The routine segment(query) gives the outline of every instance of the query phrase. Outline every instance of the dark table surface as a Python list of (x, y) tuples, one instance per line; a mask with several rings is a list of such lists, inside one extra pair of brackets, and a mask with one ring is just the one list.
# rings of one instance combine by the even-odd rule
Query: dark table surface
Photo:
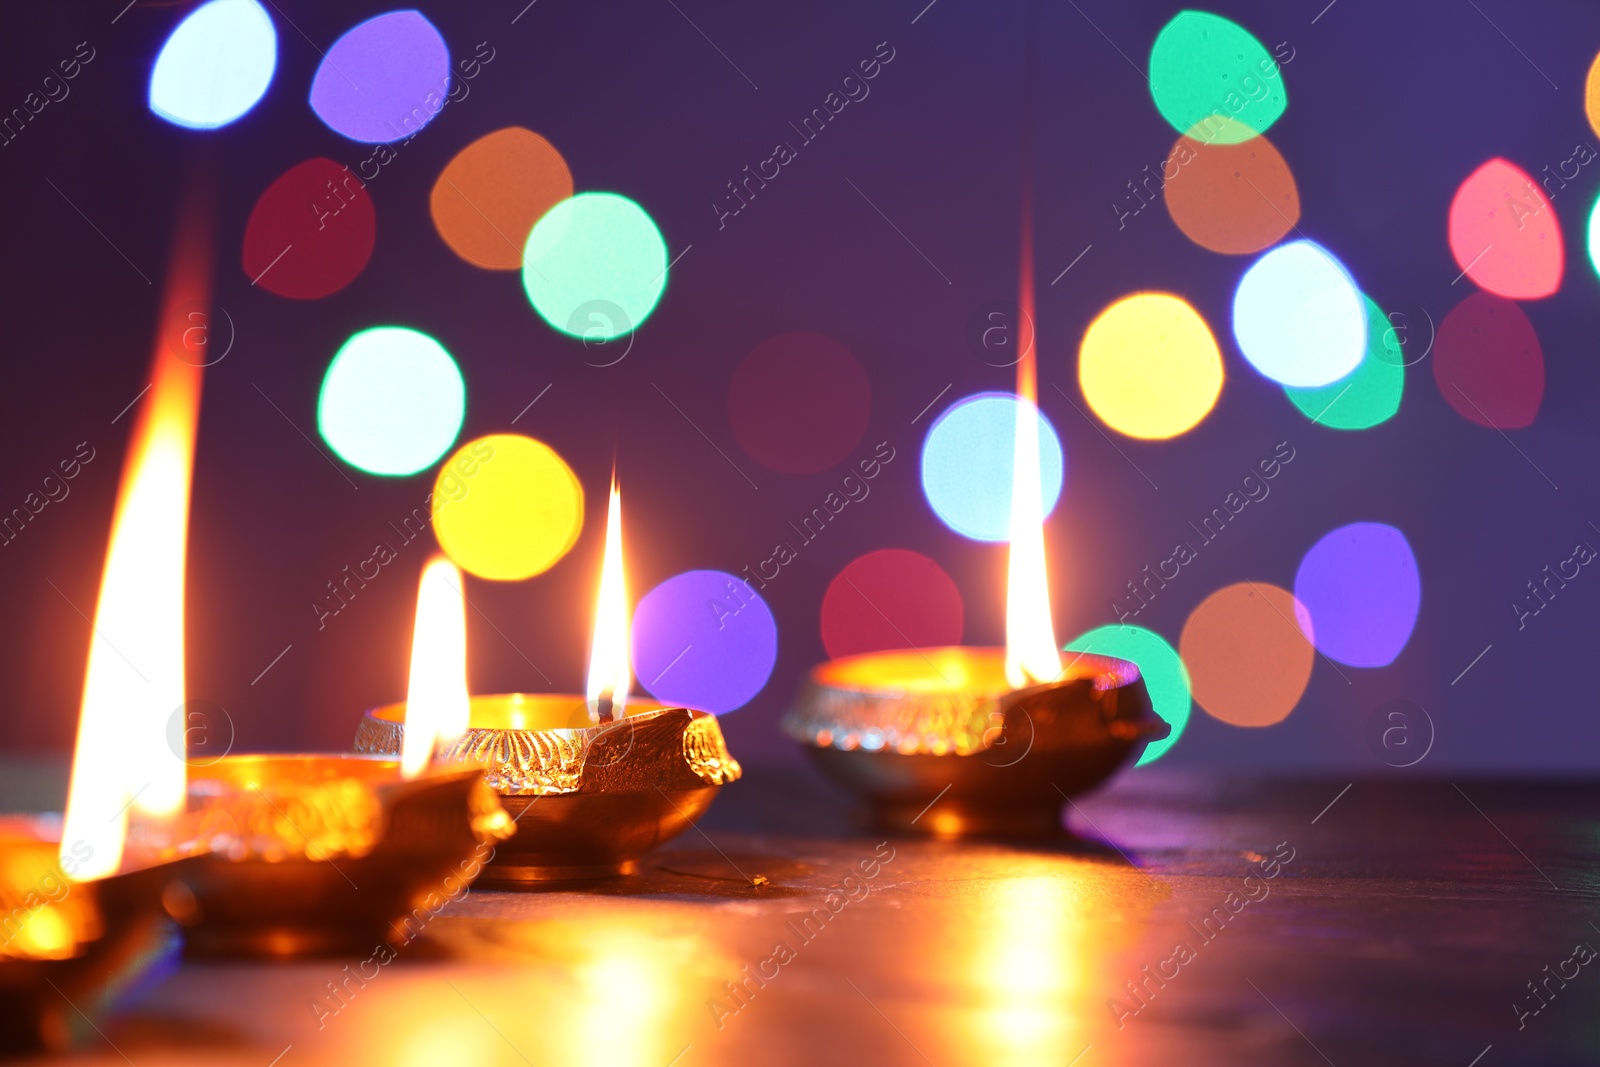
[[(703, 825), (652, 856), (641, 876), (585, 888), (525, 893), (472, 890), (365, 982), (350, 976), (362, 958), (269, 962), (158, 961), (111, 1013), (82, 1028), (84, 1062), (158, 1064), (593, 1064), (677, 1067), (719, 1063), (1130, 1065), (1600, 1064), (1600, 949), (1600, 789), (1592, 783), (1468, 779), (1270, 780), (1140, 770), (1065, 809), (1078, 841), (1051, 847), (888, 837), (861, 830), (840, 794), (804, 772), (754, 770), (722, 794)], [(7, 774), (0, 794), (15, 807), (50, 778)]]

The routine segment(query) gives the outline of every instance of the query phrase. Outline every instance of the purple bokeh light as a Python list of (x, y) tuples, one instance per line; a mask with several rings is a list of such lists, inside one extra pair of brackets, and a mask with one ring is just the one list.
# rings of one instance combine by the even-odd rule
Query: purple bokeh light
[(634, 615), (631, 634), (633, 667), (638, 683), (659, 701), (720, 714), (740, 707), (753, 698), (767, 682), (777, 658), (777, 627), (769, 607), (746, 581), (715, 569), (684, 572), (659, 584), (639, 602)]
[(429, 122), (443, 107), (450, 88), (450, 60), (447, 45), (433, 24), (417, 10), (387, 12), (357, 25), (340, 37), (328, 50), (312, 81), (310, 107), (330, 128), (348, 138), (365, 143), (387, 143), (409, 137)]
[(1416, 623), (1420, 606), (1420, 579), (1415, 556), (1403, 532), (1388, 524), (1365, 522), (1338, 527), (1324, 536), (1305, 555), (1297, 571), (1294, 594), (1312, 618), (1315, 647), (1333, 660), (1355, 667), (1385, 667), (1404, 649)]

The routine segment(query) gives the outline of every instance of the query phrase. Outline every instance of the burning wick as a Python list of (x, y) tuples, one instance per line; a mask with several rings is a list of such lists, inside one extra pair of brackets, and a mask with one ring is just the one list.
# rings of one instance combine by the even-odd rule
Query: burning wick
[(609, 498), (605, 545), (586, 691), (592, 721), (607, 724), (623, 717), (632, 680), (629, 662), (629, 628), (628, 603), (622, 555), (620, 494), (614, 476)]

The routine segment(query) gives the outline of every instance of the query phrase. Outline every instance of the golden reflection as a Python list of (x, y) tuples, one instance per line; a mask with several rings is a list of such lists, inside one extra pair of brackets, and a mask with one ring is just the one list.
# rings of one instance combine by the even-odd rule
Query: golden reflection
[[(423, 1021), (398, 1044), (397, 1067), (437, 1067), (457, 1063), (492, 1064), (504, 1061), (508, 1050), (493, 1030), (459, 1013), (440, 1015), (430, 1010), (421, 1010), (413, 1017)], [(470, 1003), (458, 1005), (464, 1009), (471, 1008)]]
[(986, 993), (987, 1007), (979, 1014), (988, 1032), (985, 1036), (997, 1055), (990, 1062), (1023, 1064), (1068, 1063), (1087, 1042), (1081, 1017), (1086, 945), (1085, 897), (1076, 880), (1039, 874), (999, 883), (980, 922), (980, 940), (974, 970)]
[(577, 968), (580, 1002), (575, 1038), (584, 1052), (584, 1062), (619, 1067), (659, 1067), (673, 1058), (681, 1046), (669, 1048), (672, 1016), (684, 1009), (679, 996), (681, 954), (682, 945), (634, 933), (615, 932), (599, 941), (593, 955)]

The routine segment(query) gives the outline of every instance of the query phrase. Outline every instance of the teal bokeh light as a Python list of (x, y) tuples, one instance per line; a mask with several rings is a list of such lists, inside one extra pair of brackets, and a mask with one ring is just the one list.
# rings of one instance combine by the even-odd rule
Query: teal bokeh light
[(628, 198), (610, 193), (582, 193), (557, 203), (535, 225), (524, 248), (523, 281), (529, 302), (543, 319), (558, 331), (589, 341), (604, 341), (625, 335), (640, 326), (656, 307), (667, 281), (667, 249), (659, 229), (644, 209)]
[(1064, 645), (1065, 651), (1102, 655), (1130, 661), (1139, 667), (1155, 713), (1170, 725), (1171, 731), (1167, 737), (1147, 745), (1137, 764), (1141, 766), (1160, 758), (1176, 743), (1183, 733), (1190, 718), (1192, 706), (1188, 673), (1179, 655), (1165, 639), (1151, 630), (1131, 624), (1109, 624), (1092, 629)]

